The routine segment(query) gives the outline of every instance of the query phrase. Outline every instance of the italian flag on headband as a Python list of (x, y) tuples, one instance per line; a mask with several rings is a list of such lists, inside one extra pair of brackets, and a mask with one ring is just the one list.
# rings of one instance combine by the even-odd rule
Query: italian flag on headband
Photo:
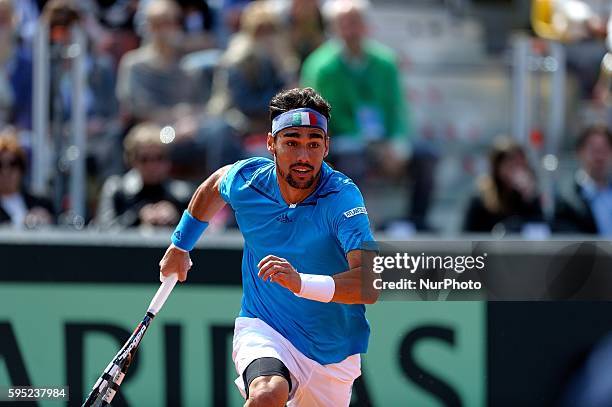
[(299, 108), (297, 109), (291, 110), (281, 114), (272, 120), (272, 134), (274, 135), (285, 128), (294, 127), (299, 127), (303, 126), (308, 127), (316, 127), (321, 129), (327, 134), (327, 118), (315, 110), (307, 108)]
[(317, 122), (317, 118), (315, 114), (311, 112), (294, 112), (293, 115), (292, 125), (297, 126), (316, 126)]

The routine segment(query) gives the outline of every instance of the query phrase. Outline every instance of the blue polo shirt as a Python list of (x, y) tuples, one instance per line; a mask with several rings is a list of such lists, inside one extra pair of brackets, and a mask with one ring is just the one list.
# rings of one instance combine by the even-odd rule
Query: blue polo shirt
[(356, 185), (347, 177), (324, 163), (316, 189), (301, 203), (289, 206), (281, 196), (274, 161), (258, 157), (239, 161), (232, 166), (223, 179), (220, 188), (221, 197), (234, 209), (238, 225), (245, 240), (242, 264), (243, 295), (240, 316), (261, 319), (286, 338), (304, 355), (322, 364), (338, 363), (353, 354), (366, 353), (370, 329), (365, 316), (365, 306), (334, 303), (324, 303), (297, 297), (289, 290), (273, 282), (266, 282), (259, 278), (257, 264), (268, 255), (275, 255), (286, 259), (301, 273), (331, 276), (348, 270), (347, 252), (361, 248), (364, 243), (374, 241), (362, 196)]

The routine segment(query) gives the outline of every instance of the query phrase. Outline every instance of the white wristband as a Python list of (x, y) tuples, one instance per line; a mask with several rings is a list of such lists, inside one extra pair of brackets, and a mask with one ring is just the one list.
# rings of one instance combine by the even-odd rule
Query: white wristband
[(335, 282), (331, 276), (321, 275), (305, 274), (299, 273), (301, 280), (301, 287), (300, 292), (295, 294), (296, 296), (316, 301), (328, 303), (332, 300), (335, 292)]
[(179, 250), (179, 251), (187, 253), (187, 250), (181, 248), (176, 246), (172, 243), (170, 244), (170, 248), (173, 248)]

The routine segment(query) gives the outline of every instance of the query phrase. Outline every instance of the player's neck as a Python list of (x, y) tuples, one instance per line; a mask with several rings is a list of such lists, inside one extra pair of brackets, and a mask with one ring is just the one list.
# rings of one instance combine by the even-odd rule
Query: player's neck
[(320, 173), (319, 174), (311, 187), (307, 189), (301, 189), (295, 188), (289, 185), (286, 180), (282, 179), (277, 173), (277, 180), (279, 187), (281, 195), (283, 199), (287, 205), (297, 204), (301, 202), (307, 198), (316, 188), (318, 184)]

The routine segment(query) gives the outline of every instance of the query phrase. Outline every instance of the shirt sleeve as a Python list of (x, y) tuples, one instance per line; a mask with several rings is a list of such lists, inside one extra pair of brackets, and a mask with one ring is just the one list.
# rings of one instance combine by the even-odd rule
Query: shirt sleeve
[(238, 161), (232, 165), (223, 178), (219, 187), (219, 191), (222, 199), (233, 207), (232, 200), (235, 192), (245, 181), (240, 175), (240, 171), (244, 168), (251, 165), (255, 165), (261, 161), (261, 158), (257, 157), (247, 159)]
[(349, 184), (342, 189), (336, 199), (331, 210), (331, 223), (337, 238), (344, 252), (347, 253), (356, 249), (364, 249), (368, 250), (376, 247), (374, 237), (370, 228), (370, 224), (363, 198), (357, 186), (353, 184)]

